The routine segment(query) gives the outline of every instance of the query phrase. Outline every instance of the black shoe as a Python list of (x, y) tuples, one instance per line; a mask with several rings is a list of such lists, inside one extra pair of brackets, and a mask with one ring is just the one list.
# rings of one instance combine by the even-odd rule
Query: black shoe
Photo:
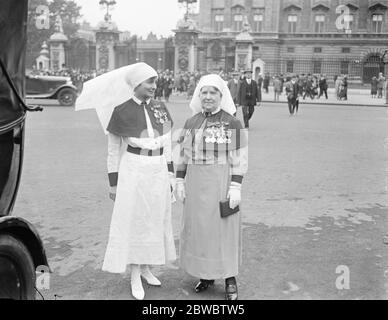
[(237, 285), (236, 281), (226, 281), (225, 290), (225, 299), (228, 300), (238, 300), (238, 292)]
[(199, 293), (208, 289), (209, 287), (210, 286), (214, 284), (214, 280), (206, 280), (200, 279), (199, 283), (195, 286), (195, 292), (198, 293)]

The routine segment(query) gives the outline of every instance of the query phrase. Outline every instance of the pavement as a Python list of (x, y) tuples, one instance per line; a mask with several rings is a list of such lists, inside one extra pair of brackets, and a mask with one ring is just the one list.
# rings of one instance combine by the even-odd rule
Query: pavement
[[(386, 105), (385, 94), (383, 99), (372, 98), (370, 94), (370, 89), (348, 89), (348, 100), (344, 101), (337, 100), (334, 88), (328, 88), (328, 99), (323, 96), (318, 99), (311, 100), (311, 98), (306, 97), (305, 101), (301, 96), (300, 100), (300, 104), (327, 105), (350, 106), (361, 106), (384, 107), (388, 107), (388, 103)], [(273, 87), (269, 87), (269, 93), (262, 91), (262, 97), (263, 103), (274, 103), (274, 94)], [(287, 103), (287, 98), (284, 91), (280, 98), (280, 102)]]
[[(388, 178), (388, 119), (387, 110), (379, 107), (349, 107), (345, 105), (301, 105), (298, 116), (290, 117), (284, 103), (263, 103), (256, 111), (251, 123), (249, 153), (249, 171), (244, 181), (242, 210), (243, 224), (243, 261), (238, 279), (240, 300), (283, 299), (334, 299), (339, 300), (388, 299), (388, 246), (382, 241), (388, 230)], [(107, 243), (113, 204), (108, 197), (108, 185), (106, 169), (106, 140), (94, 111), (74, 112), (73, 108), (48, 105), (42, 113), (30, 113), (27, 117), (24, 168), (14, 215), (24, 217), (36, 226), (43, 240), (52, 271), (49, 290), (40, 290), (46, 300), (101, 299), (131, 300), (129, 275), (116, 275), (102, 272), (101, 267)], [(146, 299), (165, 300), (207, 300), (224, 299), (223, 280), (217, 280), (215, 286), (206, 293), (196, 294), (192, 289), (198, 280), (186, 274), (174, 264), (153, 269), (162, 282), (162, 288), (145, 287)], [(178, 130), (191, 113), (183, 97), (173, 97), (168, 105)], [(173, 226), (176, 243), (178, 249), (182, 205), (176, 202), (173, 206)]]

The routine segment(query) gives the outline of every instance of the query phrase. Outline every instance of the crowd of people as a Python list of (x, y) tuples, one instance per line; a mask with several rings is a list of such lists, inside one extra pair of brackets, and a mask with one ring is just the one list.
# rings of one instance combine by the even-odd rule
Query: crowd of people
[(63, 68), (59, 70), (39, 69), (34, 67), (30, 73), (31, 75), (46, 76), (57, 76), (70, 77), (73, 84), (78, 88), (79, 92), (83, 91), (82, 90), (83, 83), (96, 77), (99, 75), (104, 73), (106, 71), (100, 70), (99, 71), (93, 70), (89, 71), (85, 71), (74, 69), (67, 68), (63, 67)]
[[(271, 77), (267, 72), (263, 78), (263, 90), (267, 93), (269, 93), (269, 88), (271, 81), (274, 89), (274, 101), (279, 101), (280, 96), (284, 91), (285, 84), (291, 80), (295, 76), (297, 85), (298, 83), (298, 95), (302, 97), (304, 101), (307, 97), (312, 100), (319, 99), (323, 96), (328, 100), (328, 91), (329, 85), (327, 76), (324, 74), (317, 75), (307, 74), (294, 75), (290, 76), (285, 76), (282, 74)], [(334, 82), (338, 84), (338, 89), (336, 86), (336, 93), (337, 99), (342, 100), (347, 100), (347, 76), (346, 75), (342, 76), (334, 76)]]
[(185, 95), (187, 99), (191, 99), (198, 82), (203, 75), (204, 74), (198, 71), (194, 72), (181, 72), (175, 76), (173, 71), (167, 69), (163, 71), (158, 69), (158, 80), (156, 84), (157, 86), (155, 94), (155, 99), (160, 100), (163, 98), (168, 102), (170, 97), (172, 93), (179, 95)]
[[(158, 100), (164, 99), (167, 103), (173, 93), (177, 95), (184, 96), (188, 99), (192, 98), (194, 91), (199, 81), (202, 76), (208, 74), (208, 72), (197, 71), (193, 72), (184, 72), (174, 75), (174, 71), (168, 70), (158, 70), (158, 76), (157, 87), (154, 98)], [(308, 73), (310, 74), (295, 74), (296, 82), (298, 85), (298, 95), (305, 101), (306, 97), (312, 100), (319, 99), (323, 96), (328, 99), (329, 78), (324, 74), (317, 75)], [(38, 70), (34, 66), (30, 74), (34, 75), (55, 76), (66, 76), (71, 78), (72, 82), (81, 92), (83, 83), (94, 78), (99, 75), (108, 71), (106, 70), (97, 70), (85, 71), (63, 67), (61, 70)], [(293, 75), (278, 74), (272, 75), (266, 73), (258, 76), (257, 81), (259, 101), (262, 101), (262, 92), (269, 94), (269, 89), (272, 85), (274, 94), (274, 101), (279, 101), (282, 94), (287, 95), (285, 88), (287, 82), (290, 82)], [(335, 75), (333, 79), (336, 100), (343, 101), (348, 100), (348, 75)], [(374, 76), (371, 80), (371, 97), (381, 99), (387, 83), (387, 80), (381, 72), (378, 76)], [(244, 80), (245, 76), (245, 72), (226, 72), (220, 70), (219, 75), (224, 81), (228, 83), (235, 78), (239, 79), (240, 84)]]

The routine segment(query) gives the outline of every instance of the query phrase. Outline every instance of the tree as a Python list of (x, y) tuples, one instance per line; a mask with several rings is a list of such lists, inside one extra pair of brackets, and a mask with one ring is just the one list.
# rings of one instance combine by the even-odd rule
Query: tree
[[(62, 20), (64, 33), (69, 39), (75, 35), (80, 26), (78, 21), (81, 16), (80, 12), (81, 8), (72, 0), (54, 0), (50, 1), (46, 0), (30, 0), (29, 3), (28, 17), (27, 34), (27, 46), (26, 65), (28, 68), (32, 66), (40, 52), (42, 43), (49, 40), (50, 36), (55, 32), (55, 28), (54, 28), (56, 17), (59, 14)], [(39, 6), (46, 6), (47, 10), (47, 17), (37, 10)], [(48, 19), (44, 23), (40, 23), (42, 19)], [(37, 24), (37, 19), (39, 20)]]
[(78, 30), (81, 25), (77, 22), (81, 16), (80, 11), (81, 7), (76, 4), (73, 0), (55, 0), (49, 3), (50, 12), (53, 16), (53, 25), (55, 21), (55, 17), (58, 13), (61, 17), (63, 24), (64, 33), (70, 38), (74, 36)]

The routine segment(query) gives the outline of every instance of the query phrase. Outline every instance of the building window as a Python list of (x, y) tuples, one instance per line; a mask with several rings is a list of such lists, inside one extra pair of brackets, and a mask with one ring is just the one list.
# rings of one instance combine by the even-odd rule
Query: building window
[(215, 15), (215, 30), (216, 32), (220, 32), (223, 31), (224, 17), (223, 15)]
[(287, 52), (290, 53), (294, 53), (295, 52), (295, 48), (293, 47), (287, 47)]
[(288, 32), (291, 33), (296, 33), (296, 30), (298, 18), (297, 15), (288, 15)]
[(372, 17), (372, 32), (376, 33), (380, 33), (382, 32), (383, 16), (382, 14), (373, 14)]
[(341, 74), (347, 75), (349, 72), (349, 61), (341, 61), (341, 67), (340, 65)]
[(294, 71), (294, 61), (290, 60), (288, 62), (287, 60), (286, 71), (288, 73), (293, 73)]
[(313, 73), (316, 74), (321, 74), (322, 68), (322, 61), (318, 60), (314, 60), (316, 61), (313, 61)]
[(316, 33), (320, 33), (324, 32), (325, 16), (326, 15), (316, 15), (315, 18), (315, 31)]
[(254, 32), (262, 32), (263, 26), (263, 15), (261, 14), (255, 14), (253, 18), (254, 22)]
[(242, 31), (243, 21), (243, 15), (241, 14), (235, 14), (233, 18), (233, 29), (236, 31)]
[(216, 60), (221, 58), (222, 56), (222, 48), (219, 42), (215, 42), (211, 48), (211, 54), (212, 58)]
[(350, 53), (351, 52), (351, 48), (347, 47), (343, 47), (342, 49), (342, 53)]
[(322, 53), (322, 47), (314, 47), (314, 53)]

